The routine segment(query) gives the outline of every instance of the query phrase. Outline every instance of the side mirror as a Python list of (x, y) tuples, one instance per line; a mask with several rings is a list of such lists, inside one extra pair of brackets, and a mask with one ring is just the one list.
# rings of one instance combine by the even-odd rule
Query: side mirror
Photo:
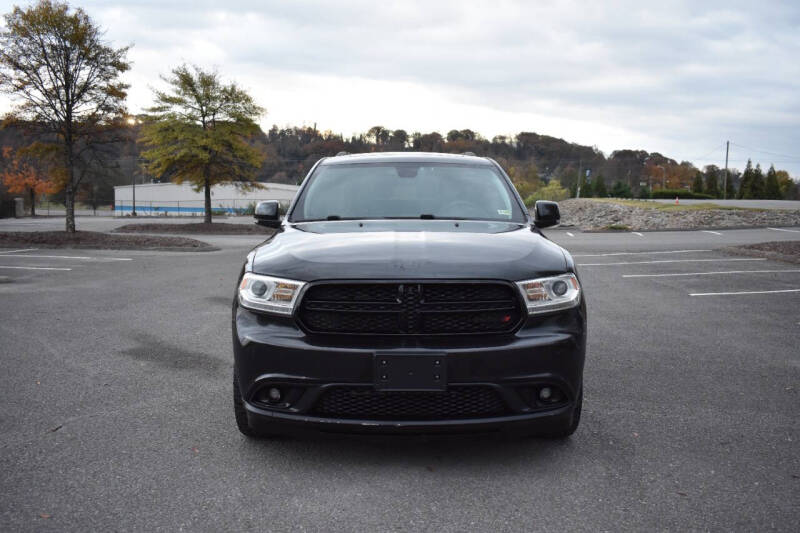
[(279, 213), (279, 202), (275, 200), (270, 200), (257, 203), (254, 213), (254, 216), (256, 224), (268, 227), (276, 228), (280, 227), (281, 223)]
[(543, 228), (555, 226), (560, 223), (560, 213), (558, 203), (547, 201), (536, 201), (534, 208), (534, 225), (538, 228)]

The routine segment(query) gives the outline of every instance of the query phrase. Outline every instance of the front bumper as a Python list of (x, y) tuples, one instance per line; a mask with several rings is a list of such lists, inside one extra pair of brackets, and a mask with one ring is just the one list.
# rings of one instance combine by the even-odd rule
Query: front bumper
[[(447, 337), (309, 335), (297, 327), (292, 319), (257, 314), (235, 306), (233, 320), (233, 348), (239, 383), (251, 426), (272, 431), (309, 429), (338, 432), (449, 432), (517, 429), (546, 431), (570, 424), (582, 383), (586, 336), (585, 306), (544, 317), (530, 317), (515, 334)], [(346, 388), (356, 394), (373, 394), (375, 379), (374, 358), (376, 352), (422, 355), (433, 353), (442, 355), (446, 368), (447, 390), (473, 390), (480, 388), (498, 399), (503, 408), (473, 416), (466, 412), (439, 415), (429, 412), (424, 416), (363, 413), (332, 414), (319, 408), (326, 394), (338, 388)], [(545, 386), (555, 388), (562, 394), (562, 401), (545, 405), (535, 399), (536, 392)], [(277, 387), (284, 395), (275, 405), (264, 402), (264, 391)], [(431, 393), (432, 402), (439, 397)]]

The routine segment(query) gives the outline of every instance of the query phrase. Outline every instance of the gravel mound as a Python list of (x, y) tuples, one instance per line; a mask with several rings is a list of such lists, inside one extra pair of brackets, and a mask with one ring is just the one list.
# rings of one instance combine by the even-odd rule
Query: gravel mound
[(194, 239), (181, 237), (142, 235), (118, 235), (106, 233), (85, 231), (78, 231), (74, 233), (68, 233), (64, 231), (44, 231), (40, 232), (0, 232), (0, 247), (7, 246), (23, 246), (32, 245), (38, 247), (57, 247), (99, 249), (146, 250), (197, 251), (212, 251), (217, 249), (208, 244)]
[(800, 226), (800, 210), (703, 209), (667, 210), (637, 207), (620, 204), (582, 199), (570, 199), (559, 203), (562, 225), (571, 225), (586, 230), (625, 229), (636, 231), (649, 230), (674, 230), (778, 226)]

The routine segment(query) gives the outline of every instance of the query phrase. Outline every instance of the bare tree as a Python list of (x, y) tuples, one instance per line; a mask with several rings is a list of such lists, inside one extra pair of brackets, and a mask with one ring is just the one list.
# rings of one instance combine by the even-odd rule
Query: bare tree
[(36, 5), (23, 9), (16, 7), (5, 16), (7, 30), (0, 34), (0, 89), (13, 95), (19, 102), (10, 115), (41, 132), (46, 140), (41, 146), (41, 150), (60, 151), (61, 173), (66, 199), (66, 232), (75, 232), (74, 204), (76, 192), (85, 173), (79, 169), (83, 160), (94, 157), (97, 143), (109, 142), (109, 131), (125, 112), (124, 102), (128, 86), (119, 80), (119, 76), (131, 67), (126, 59), (128, 47), (113, 49), (103, 38), (103, 32), (81, 8), (72, 10), (68, 4), (49, 0), (40, 0)]

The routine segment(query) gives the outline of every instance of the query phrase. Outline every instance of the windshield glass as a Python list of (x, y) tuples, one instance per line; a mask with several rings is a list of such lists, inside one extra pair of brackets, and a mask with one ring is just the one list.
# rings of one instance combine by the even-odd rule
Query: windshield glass
[(525, 217), (506, 180), (493, 166), (427, 163), (381, 163), (337, 165), (321, 165), (314, 173), (289, 218), (293, 222), (320, 220), (394, 218), (432, 218), (511, 221), (525, 223)]

